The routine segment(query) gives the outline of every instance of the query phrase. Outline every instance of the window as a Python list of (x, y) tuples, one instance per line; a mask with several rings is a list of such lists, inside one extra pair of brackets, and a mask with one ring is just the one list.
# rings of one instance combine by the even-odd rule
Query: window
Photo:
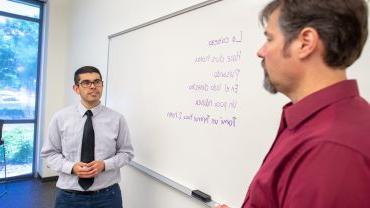
[[(43, 10), (43, 3), (35, 0), (0, 0), (0, 119), (4, 120), (3, 135), (6, 160), (2, 157), (4, 149), (2, 145), (0, 148), (0, 164), (7, 163), (7, 170), (6, 176), (11, 177), (25, 176), (33, 173), (34, 155), (34, 148), (36, 132), (37, 116), (37, 100), (38, 94), (40, 59), (42, 22)], [(3, 179), (5, 175), (3, 170), (4, 166), (0, 165), (0, 178)]]

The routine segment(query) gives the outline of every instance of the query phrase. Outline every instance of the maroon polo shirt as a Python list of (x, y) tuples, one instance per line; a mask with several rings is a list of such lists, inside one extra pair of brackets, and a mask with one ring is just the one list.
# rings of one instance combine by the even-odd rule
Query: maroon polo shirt
[(370, 106), (368, 102), (359, 96), (356, 80), (347, 80), (335, 84), (310, 95), (295, 104), (290, 103), (284, 106), (279, 130), (276, 138), (262, 165), (251, 183), (244, 203), (243, 208), (364, 208), (370, 208)]

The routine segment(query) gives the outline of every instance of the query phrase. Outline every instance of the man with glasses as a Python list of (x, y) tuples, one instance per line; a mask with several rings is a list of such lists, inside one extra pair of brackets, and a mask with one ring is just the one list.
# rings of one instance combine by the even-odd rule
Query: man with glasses
[(46, 159), (48, 166), (59, 174), (57, 184), (58, 190), (55, 204), (55, 208), (91, 208), (95, 207), (108, 208), (122, 208), (122, 202), (121, 192), (118, 184), (120, 180), (120, 168), (129, 163), (133, 157), (133, 148), (130, 139), (129, 131), (126, 121), (122, 115), (102, 105), (100, 99), (102, 95), (103, 85), (102, 77), (100, 72), (97, 68), (90, 66), (85, 66), (78, 69), (75, 73), (73, 90), (80, 96), (81, 100), (78, 104), (64, 108), (55, 114), (50, 123), (48, 137), (45, 141), (41, 153), (42, 157)]

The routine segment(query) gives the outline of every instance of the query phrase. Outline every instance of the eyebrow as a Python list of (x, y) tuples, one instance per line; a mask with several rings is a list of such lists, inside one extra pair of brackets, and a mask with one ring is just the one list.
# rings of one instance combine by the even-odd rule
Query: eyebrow
[(84, 80), (80, 80), (80, 82), (89, 81), (89, 82), (93, 82), (99, 80), (101, 81), (101, 79), (90, 80), (86, 79)]

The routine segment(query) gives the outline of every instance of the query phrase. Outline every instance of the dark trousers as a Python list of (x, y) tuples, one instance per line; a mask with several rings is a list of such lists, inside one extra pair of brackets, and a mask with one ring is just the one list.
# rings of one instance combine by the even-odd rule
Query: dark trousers
[(109, 187), (96, 192), (86, 194), (77, 192), (76, 191), (62, 190), (58, 189), (57, 195), (56, 197), (55, 208), (122, 208), (122, 200), (121, 191), (119, 186), (120, 185), (116, 184)]

